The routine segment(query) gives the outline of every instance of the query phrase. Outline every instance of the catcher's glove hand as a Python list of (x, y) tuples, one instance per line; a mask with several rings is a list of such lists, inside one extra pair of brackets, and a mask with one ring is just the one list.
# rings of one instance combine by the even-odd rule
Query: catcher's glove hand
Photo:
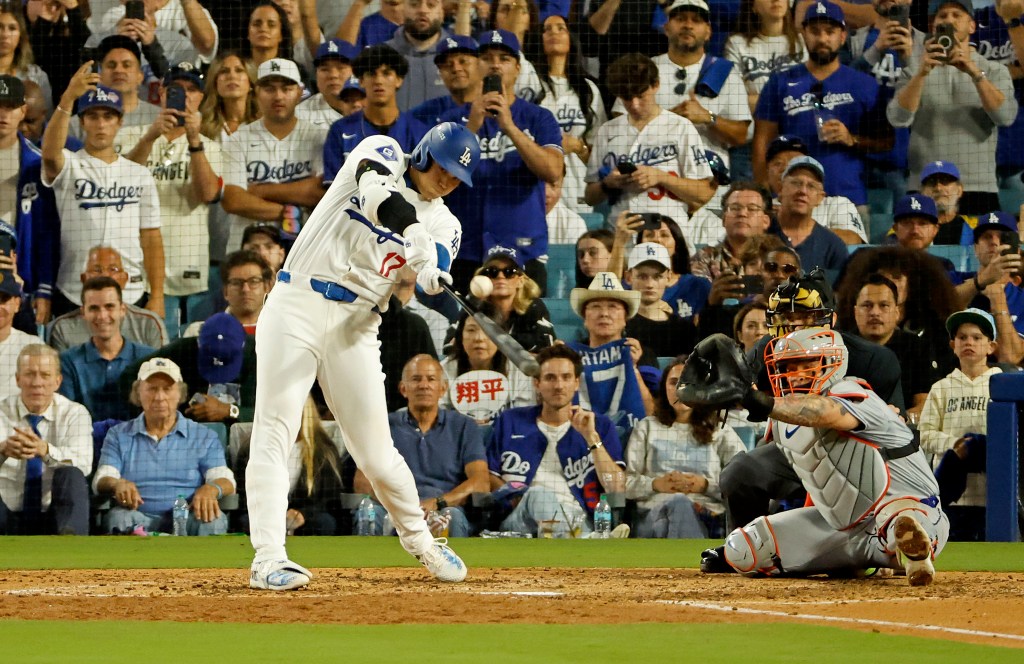
[(751, 388), (753, 374), (742, 351), (736, 342), (722, 334), (713, 334), (697, 344), (688, 359), (677, 387), (677, 398), (689, 406), (702, 406), (718, 408), (727, 408), (739, 404)]

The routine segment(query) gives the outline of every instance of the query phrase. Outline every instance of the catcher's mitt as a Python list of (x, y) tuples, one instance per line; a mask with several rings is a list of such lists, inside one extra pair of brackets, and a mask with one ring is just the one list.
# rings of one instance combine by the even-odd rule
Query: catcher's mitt
[(732, 407), (742, 402), (745, 396), (751, 391), (754, 375), (746, 360), (744, 353), (737, 343), (725, 335), (718, 333), (710, 336), (698, 343), (688, 358), (677, 387), (677, 399), (691, 407), (704, 406), (721, 409)]

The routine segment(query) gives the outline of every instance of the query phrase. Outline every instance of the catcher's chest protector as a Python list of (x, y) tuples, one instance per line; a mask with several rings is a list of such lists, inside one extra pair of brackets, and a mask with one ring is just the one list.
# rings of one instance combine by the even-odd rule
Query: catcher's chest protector
[(772, 427), (776, 441), (800, 478), (815, 506), (830, 525), (839, 530), (853, 526), (871, 513), (876, 503), (886, 494), (889, 483), (888, 470), (879, 452), (868, 444), (842, 436), (842, 432), (829, 429), (818, 429), (773, 421)]

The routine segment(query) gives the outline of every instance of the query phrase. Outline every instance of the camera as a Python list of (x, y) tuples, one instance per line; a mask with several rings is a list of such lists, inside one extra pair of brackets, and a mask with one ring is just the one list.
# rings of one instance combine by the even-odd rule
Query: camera
[(934, 31), (929, 40), (941, 46), (943, 50), (943, 55), (940, 59), (944, 62), (949, 62), (952, 56), (952, 50), (957, 45), (957, 41), (953, 25), (945, 23), (935, 25)]

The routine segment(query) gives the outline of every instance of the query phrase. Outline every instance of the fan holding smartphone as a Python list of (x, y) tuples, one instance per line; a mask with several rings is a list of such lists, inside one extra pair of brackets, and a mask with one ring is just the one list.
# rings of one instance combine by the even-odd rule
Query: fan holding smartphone
[[(926, 35), (912, 26), (910, 20), (911, 0), (873, 0), (873, 5), (878, 17), (873, 24), (864, 27), (851, 34), (849, 41), (852, 57), (856, 60), (862, 57), (869, 63), (879, 63), (875, 76), (881, 85), (895, 86), (902, 68), (908, 63), (915, 46), (923, 45)], [(892, 55), (888, 52), (895, 52), (897, 58), (891, 64), (883, 62)]]

